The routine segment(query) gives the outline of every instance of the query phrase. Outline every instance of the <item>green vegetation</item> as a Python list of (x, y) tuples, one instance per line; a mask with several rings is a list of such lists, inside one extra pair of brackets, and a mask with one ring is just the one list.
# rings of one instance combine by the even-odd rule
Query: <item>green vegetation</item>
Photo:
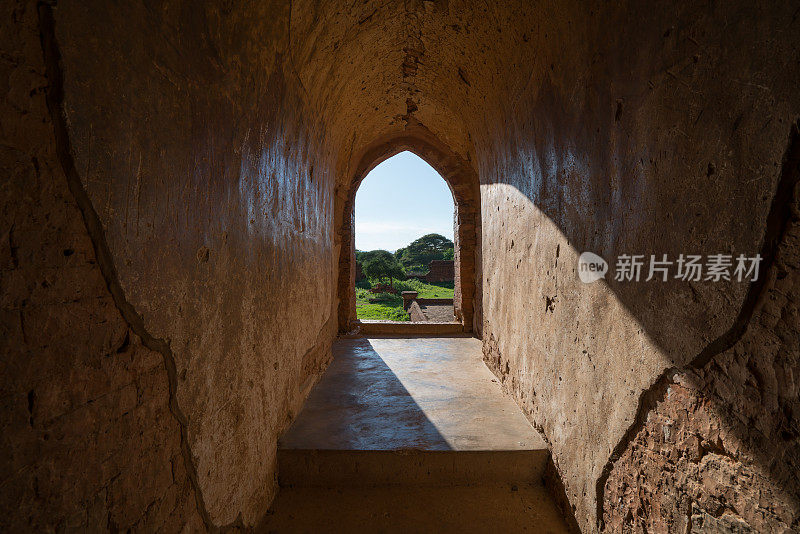
[(384, 250), (373, 251), (361, 253), (362, 259), (362, 270), (365, 276), (371, 279), (383, 280), (387, 278), (391, 287), (394, 279), (401, 279), (406, 277), (402, 267), (393, 254)]
[(400, 321), (411, 321), (408, 313), (403, 310), (402, 306), (398, 308), (393, 308), (377, 304), (365, 304), (357, 307), (357, 319)]
[(362, 280), (356, 280), (355, 285), (356, 289), (367, 289), (367, 290), (372, 288), (372, 284), (370, 283), (369, 279), (365, 278), (360, 279)]
[(370, 292), (371, 283), (365, 278), (357, 283), (356, 292), (356, 311), (358, 319), (367, 319), (401, 321), (410, 321), (409, 317), (403, 308), (403, 300), (400, 294), (403, 291), (418, 291), (418, 298), (453, 298), (453, 282), (445, 282), (433, 284), (419, 281), (415, 279), (395, 282), (394, 288), (399, 294), (385, 293), (374, 293)]
[[(365, 278), (356, 282), (356, 310), (358, 319), (371, 319), (401, 321), (410, 321), (409, 317), (403, 308), (402, 291), (416, 291), (419, 298), (453, 298), (454, 290), (454, 282), (428, 283), (413, 279), (406, 279), (406, 272), (426, 272), (431, 260), (453, 259), (453, 242), (438, 234), (429, 234), (414, 241), (407, 247), (400, 249), (393, 254), (385, 250), (365, 251), (355, 251), (356, 262), (360, 264)], [(374, 287), (378, 290), (386, 292), (374, 293), (370, 290)], [(388, 279), (388, 287), (384, 283)]]
[(398, 291), (418, 291), (418, 298), (453, 298), (454, 294), (454, 281), (444, 282), (428, 283), (413, 279), (396, 282), (394, 287)]
[(427, 271), (430, 261), (434, 260), (453, 259), (454, 243), (445, 237), (439, 234), (427, 234), (414, 241), (406, 247), (398, 249), (394, 255), (403, 267), (406, 272), (423, 272)]
[(407, 313), (403, 308), (403, 300), (401, 296), (389, 293), (372, 293), (367, 289), (360, 287), (356, 289), (356, 310), (358, 319), (370, 319), (400, 321), (409, 321), (410, 319)]

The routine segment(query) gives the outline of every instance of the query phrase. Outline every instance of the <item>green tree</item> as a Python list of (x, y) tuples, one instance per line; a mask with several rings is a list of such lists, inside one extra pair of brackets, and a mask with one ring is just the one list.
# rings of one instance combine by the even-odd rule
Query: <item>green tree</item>
[(404, 273), (402, 267), (393, 254), (384, 250), (371, 251), (364, 256), (362, 267), (363, 272), (367, 277), (380, 280), (388, 278), (391, 287), (394, 278), (399, 279), (404, 278)]
[[(427, 268), (429, 263), (433, 260), (452, 259), (453, 242), (442, 235), (433, 233), (421, 237), (414, 241), (407, 247), (403, 249), (399, 258), (402, 265), (408, 270), (423, 270)], [(444, 257), (449, 249), (450, 253), (450, 258)]]

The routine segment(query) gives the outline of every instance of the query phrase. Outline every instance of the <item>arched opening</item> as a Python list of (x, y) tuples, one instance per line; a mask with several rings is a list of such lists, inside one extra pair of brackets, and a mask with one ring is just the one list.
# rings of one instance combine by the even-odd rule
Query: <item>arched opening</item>
[(370, 171), (357, 190), (355, 204), (356, 317), (360, 320), (379, 320), (445, 323), (455, 321), (453, 299), (456, 274), (454, 267), (454, 199), (451, 190), (435, 169), (413, 153), (404, 151), (385, 160)]
[(407, 134), (375, 142), (363, 152), (346, 190), (341, 190), (336, 199), (337, 241), (340, 245), (338, 293), (339, 299), (339, 332), (347, 332), (360, 325), (356, 311), (355, 286), (356, 269), (355, 254), (355, 198), (361, 183), (374, 168), (391, 157), (406, 151), (411, 152), (432, 167), (449, 187), (454, 203), (453, 259), (455, 276), (453, 294), (454, 320), (461, 324), (464, 332), (481, 331), (480, 303), (480, 277), (476, 273), (476, 265), (480, 265), (479, 258), (480, 228), (480, 201), (477, 175), (471, 165), (423, 129), (413, 135)]

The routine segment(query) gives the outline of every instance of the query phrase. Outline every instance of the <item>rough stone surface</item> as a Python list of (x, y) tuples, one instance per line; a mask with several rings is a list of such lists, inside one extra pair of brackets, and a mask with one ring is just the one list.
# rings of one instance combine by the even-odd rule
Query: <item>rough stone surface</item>
[(146, 348), (122, 317), (108, 291), (82, 217), (69, 190), (53, 143), (53, 126), (45, 100), (46, 80), (36, 3), (3, 5), (0, 49), (4, 52), (0, 64), (0, 114), (3, 118), (0, 133), (0, 227), (0, 355), (0, 457), (0, 530), (11, 532), (42, 531), (101, 531), (105, 530), (166, 531), (204, 528), (182, 454), (180, 426), (170, 412), (167, 374), (162, 355)]
[(800, 352), (797, 341), (800, 337), (800, 206), (797, 183), (800, 178), (800, 137), (797, 133), (784, 167), (796, 190), (789, 206), (790, 220), (782, 235), (772, 270), (766, 273), (767, 284), (758, 299), (758, 308), (738, 342), (705, 365), (670, 376), (655, 392), (657, 400), (622, 456), (616, 462), (605, 486), (604, 519), (608, 529), (614, 532), (797, 532), (800, 528), (800, 422), (796, 414), (800, 413)]
[[(793, 244), (755, 307), (749, 285), (733, 282), (578, 282), (576, 257), (587, 249), (613, 261), (619, 254), (754, 254), (773, 238), (768, 222), (792, 125), (800, 118), (800, 16), (795, 5), (784, 3), (489, 2), (409, 0), (393, 2), (248, 1), (48, 2), (4, 2), (0, 36), (2, 334), (2, 525), (15, 529), (106, 528), (169, 530), (257, 523), (275, 494), (275, 444), (327, 359), (334, 332), (354, 325), (352, 203), (359, 180), (380, 160), (409, 147), (433, 165), (448, 182), (457, 201), (455, 315), (483, 339), (485, 360), (545, 437), (578, 523), (585, 532), (620, 528), (729, 530), (797, 528), (797, 332)], [(53, 37), (62, 62), (45, 61), (42, 43)], [(64, 90), (54, 110), (47, 107), (58, 77)], [(52, 12), (52, 27), (41, 25), (40, 12)], [(703, 450), (692, 456), (694, 435)]]
[(429, 264), (429, 272), (424, 276), (424, 280), (428, 282), (441, 282), (452, 281), (454, 278), (454, 262), (451, 260), (432, 260)]
[(66, 110), (76, 167), (100, 219), (126, 296), (142, 316), (148, 332), (168, 340), (174, 354), (178, 381), (177, 401), (188, 419), (188, 440), (212, 523), (256, 522), (274, 494), (275, 441), (302, 395), (301, 386), (327, 361), (333, 324), (332, 178), (321, 144), (321, 130), (298, 96), (303, 90), (281, 58), (288, 44), (288, 10), (284, 2), (240, 2), (226, 6), (173, 1), (156, 7), (136, 2), (118, 6), (101, 1), (58, 5), (54, 25), (63, 56)]
[[(51, 28), (42, 23), (36, 1), (4, 4), (2, 73), (3, 261), (3, 428), (2, 521), (17, 530), (59, 528), (167, 530), (257, 523), (275, 494), (275, 445), (328, 356), (335, 325), (334, 258), (332, 244), (333, 184), (320, 143), (320, 131), (297, 96), (300, 86), (281, 59), (288, 35), (288, 13), (281, 3), (237, 3), (224, 8), (185, 2), (112, 5), (105, 2), (73, 3), (41, 8), (52, 15)], [(122, 297), (140, 315), (142, 332), (165, 347), (171, 379), (162, 354), (145, 349), (118, 312), (94, 254), (98, 235), (107, 247)], [(101, 226), (91, 240), (65, 178), (62, 159), (67, 156)], [(45, 95), (55, 93), (56, 77), (62, 78), (64, 94), (55, 113), (67, 129), (68, 155), (56, 154), (53, 113), (48, 111)], [(42, 42), (50, 32), (61, 61), (46, 69)]]
[[(662, 5), (628, 4), (542, 7), (541, 22), (529, 35), (538, 55), (530, 58), (531, 80), (516, 98), (500, 99), (508, 109), (487, 125), (485, 140), (474, 137), (481, 180), (484, 339), (486, 360), (546, 436), (578, 522), (584, 532), (602, 530), (602, 511), (613, 505), (602, 493), (623, 494), (623, 487), (605, 489), (606, 467), (618, 449), (626, 449), (627, 432), (637, 418), (641, 400), (666, 369), (684, 367), (735, 324), (749, 287), (735, 282), (617, 282), (611, 277), (587, 286), (576, 277), (577, 256), (588, 249), (612, 261), (621, 254), (729, 254), (755, 255), (761, 248), (767, 216), (780, 175), (791, 124), (800, 116), (797, 61), (799, 56), (795, 9), (785, 5)], [(734, 465), (731, 472), (742, 473), (777, 463), (786, 472), (795, 461), (783, 455), (780, 435), (768, 434), (758, 460)], [(629, 509), (655, 513), (652, 500), (630, 498)], [(766, 381), (755, 386), (761, 395), (772, 395), (779, 384)], [(774, 355), (763, 354), (756, 368), (772, 369)], [(710, 373), (722, 379), (729, 370), (711, 366)], [(770, 335), (792, 337), (781, 324)], [(716, 424), (726, 429), (730, 423), (717, 415)], [(673, 497), (660, 492), (665, 509)], [(779, 520), (790, 525), (793, 516), (787, 512)], [(729, 407), (752, 402), (743, 396)], [(796, 411), (784, 416), (796, 426)], [(707, 491), (719, 499), (722, 486)], [(745, 391), (730, 392), (728, 402)], [(782, 485), (771, 479), (772, 492)]]

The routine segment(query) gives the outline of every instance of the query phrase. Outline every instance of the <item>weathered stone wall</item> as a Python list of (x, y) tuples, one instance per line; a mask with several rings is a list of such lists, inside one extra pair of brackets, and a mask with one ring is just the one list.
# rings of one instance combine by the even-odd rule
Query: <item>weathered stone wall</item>
[(289, 13), (283, 2), (233, 2), (220, 6), (183, 2), (113, 4), (99, 1), (37, 6), (33, 1), (3, 6), (3, 117), (2, 276), (3, 296), (2, 375), (3, 423), (2, 524), (13, 530), (61, 528), (167, 530), (256, 523), (275, 494), (275, 443), (329, 356), (329, 345), (335, 330), (334, 251), (332, 247), (332, 157), (322, 150), (323, 128), (303, 104), (302, 89), (287, 64)]
[[(693, 513), (692, 526), (745, 522), (753, 529), (797, 528), (797, 473), (796, 342), (793, 296), (786, 287), (769, 293), (779, 302), (738, 346), (724, 350), (741, 333), (743, 321), (753, 309), (750, 284), (733, 282), (614, 282), (613, 261), (621, 254), (667, 255), (720, 253), (755, 255), (771, 237), (767, 220), (781, 174), (791, 126), (800, 114), (797, 61), (800, 53), (795, 13), (789, 5), (628, 5), (559, 6), (540, 15), (547, 22), (528, 36), (539, 51), (529, 82), (482, 138), (475, 138), (481, 179), (483, 226), (484, 339), (486, 360), (547, 438), (579, 524), (586, 531), (681, 531)], [(577, 256), (591, 250), (612, 262), (610, 276), (593, 284), (582, 284), (577, 277)], [(683, 378), (669, 389), (663, 385), (675, 374), (682, 378), (701, 361), (696, 382)], [(667, 417), (673, 426), (663, 436)]]
[(0, 64), (0, 114), (3, 118), (0, 145), (0, 221), (2, 236), (0, 247), (0, 394), (2, 470), (0, 474), (0, 530), (11, 532), (64, 530), (91, 531), (113, 530), (176, 531), (186, 526), (192, 531), (203, 527), (182, 446), (181, 427), (170, 407), (171, 392), (163, 355), (145, 346), (120, 312), (98, 263), (94, 246), (62, 168), (54, 138), (54, 125), (44, 96), (49, 86), (40, 37), (40, 19), (35, 3), (3, 5), (0, 46), (4, 58)]
[[(3, 484), (21, 492), (3, 501), (4, 520), (14, 527), (96, 526), (173, 530), (171, 526), (253, 524), (273, 497), (275, 440), (328, 357), (328, 342), (353, 317), (351, 203), (355, 185), (380, 158), (409, 147), (433, 160), (465, 208), (458, 211), (456, 261), (461, 273), (455, 299), (485, 342), (486, 360), (547, 439), (578, 522), (585, 531), (746, 524), (753, 528), (796, 528), (797, 447), (796, 356), (793, 260), (768, 260), (771, 283), (761, 288), (737, 282), (577, 282), (577, 255), (587, 249), (612, 260), (621, 254), (755, 254), (776, 237), (770, 215), (782, 173), (790, 126), (800, 117), (797, 11), (790, 3), (678, 3), (400, 1), (330, 2), (105, 2), (96, 0), (40, 8), (54, 20), (42, 25), (34, 2), (8, 2), (2, 29), (2, 199), (3, 371)], [(78, 491), (63, 491), (83, 475)]]
[(629, 443), (608, 467), (608, 479), (604, 481), (604, 521), (610, 531), (755, 532), (796, 532), (800, 527), (800, 419), (800, 387), (797, 382), (800, 360), (797, 342), (800, 335), (800, 316), (798, 309), (800, 278), (800, 131), (794, 129), (766, 226), (764, 253), (772, 266), (763, 274), (763, 283), (752, 286), (734, 333), (715, 353), (703, 354), (683, 369), (669, 370), (644, 400), (635, 425), (628, 432)]
[(429, 263), (429, 272), (425, 275), (424, 280), (428, 282), (441, 282), (454, 280), (454, 261), (450, 260), (434, 260)]

